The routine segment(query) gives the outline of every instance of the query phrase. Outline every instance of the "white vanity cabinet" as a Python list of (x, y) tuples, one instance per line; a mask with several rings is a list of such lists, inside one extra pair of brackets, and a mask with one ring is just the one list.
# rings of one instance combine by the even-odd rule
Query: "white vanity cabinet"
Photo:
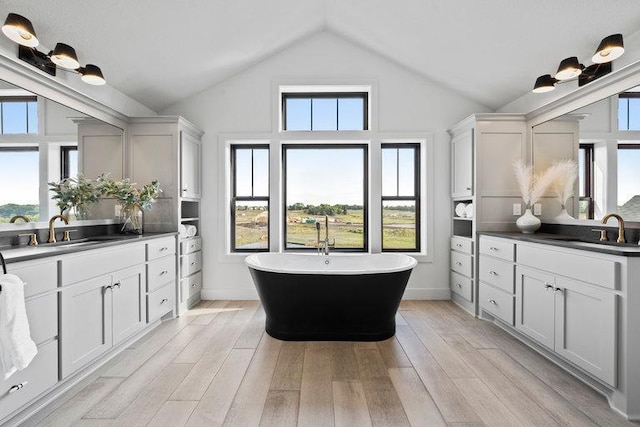
[(8, 272), (21, 278), (25, 284), (25, 305), (30, 325), (31, 337), (38, 347), (38, 353), (28, 367), (13, 374), (10, 378), (0, 381), (0, 421), (22, 406), (54, 387), (58, 380), (58, 302), (56, 290), (57, 286), (57, 262), (52, 260), (36, 260), (8, 264)]
[(136, 243), (84, 252), (74, 256), (63, 258), (60, 263), (62, 289), (60, 293), (61, 357), (61, 377), (65, 378), (144, 327), (146, 323), (146, 299), (145, 244)]
[(622, 266), (626, 260), (597, 253), (482, 235), (480, 241), (479, 277), (480, 281), (479, 296), (481, 315), (488, 315), (503, 322), (563, 360), (611, 387), (618, 387), (618, 357), (620, 329), (619, 304), (622, 297), (621, 286)]
[(451, 165), (452, 169), (451, 176), (451, 197), (472, 196), (473, 194), (473, 133), (474, 129), (467, 129), (451, 138)]
[(180, 161), (181, 167), (180, 171), (181, 181), (181, 198), (198, 199), (201, 197), (201, 165), (200, 161), (201, 157), (201, 144), (200, 139), (191, 133), (182, 131), (180, 134)]
[(151, 322), (170, 312), (175, 308), (176, 286), (176, 239), (174, 236), (149, 241), (146, 245), (147, 269), (147, 282), (146, 286), (147, 298), (147, 322)]

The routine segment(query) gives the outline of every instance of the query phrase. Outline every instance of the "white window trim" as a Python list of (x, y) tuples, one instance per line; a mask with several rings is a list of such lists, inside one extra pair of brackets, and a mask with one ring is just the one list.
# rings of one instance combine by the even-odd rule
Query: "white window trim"
[(322, 143), (368, 144), (369, 148), (369, 211), (368, 215), (369, 227), (369, 253), (380, 253), (382, 244), (380, 207), (382, 202), (381, 147), (382, 143), (419, 143), (421, 160), (420, 174), (421, 184), (420, 204), (421, 237), (421, 252), (404, 252), (421, 263), (430, 263), (434, 261), (434, 136), (431, 132), (399, 133), (387, 132), (383, 133), (367, 132), (370, 138), (360, 138), (353, 134), (348, 138), (340, 132), (333, 132), (318, 134), (306, 131), (305, 135), (275, 134), (219, 134), (219, 141), (219, 167), (219, 182), (224, 184), (224, 190), (219, 193), (218, 202), (220, 208), (217, 212), (224, 212), (218, 219), (218, 235), (225, 237), (218, 240), (219, 261), (225, 263), (241, 263), (249, 253), (231, 252), (231, 220), (229, 208), (231, 199), (231, 180), (230, 149), (231, 145), (251, 144), (268, 144), (270, 148), (270, 215), (269, 220), (270, 252), (282, 252), (284, 239), (282, 203), (282, 144)]

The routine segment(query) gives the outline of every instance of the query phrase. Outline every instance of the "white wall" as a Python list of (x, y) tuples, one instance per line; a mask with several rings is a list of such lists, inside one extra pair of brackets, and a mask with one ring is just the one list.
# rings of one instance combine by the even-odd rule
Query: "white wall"
[(203, 170), (202, 229), (204, 261), (203, 270), (207, 278), (203, 292), (204, 298), (254, 298), (256, 294), (246, 267), (239, 259), (232, 263), (222, 253), (220, 240), (224, 239), (227, 231), (217, 225), (228, 208), (219, 201), (225, 185), (220, 180), (219, 170), (225, 167), (223, 158), (219, 158), (218, 137), (220, 133), (251, 133), (270, 134), (278, 130), (272, 128), (274, 103), (273, 82), (304, 83), (323, 81), (334, 84), (341, 82), (349, 84), (373, 82), (378, 94), (377, 123), (379, 132), (420, 132), (433, 134), (435, 143), (434, 173), (435, 177), (434, 193), (435, 215), (433, 263), (422, 263), (414, 270), (405, 296), (419, 298), (448, 298), (450, 215), (449, 138), (445, 129), (471, 113), (487, 111), (484, 107), (443, 88), (392, 62), (329, 32), (322, 32), (299, 42), (233, 77), (165, 110), (162, 114), (181, 114), (205, 131), (203, 142)]

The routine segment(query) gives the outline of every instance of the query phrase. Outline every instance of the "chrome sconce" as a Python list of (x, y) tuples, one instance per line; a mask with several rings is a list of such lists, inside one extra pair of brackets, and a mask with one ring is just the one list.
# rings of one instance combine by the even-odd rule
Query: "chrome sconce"
[(541, 93), (548, 92), (554, 89), (556, 84), (571, 80), (577, 77), (579, 86), (582, 86), (603, 76), (611, 72), (612, 68), (611, 62), (624, 54), (623, 38), (621, 34), (613, 34), (603, 39), (599, 45), (591, 59), (595, 63), (586, 67), (578, 61), (577, 57), (570, 57), (562, 60), (555, 75), (546, 74), (537, 78), (533, 90), (534, 93)]
[(18, 43), (18, 58), (55, 77), (58, 68), (80, 74), (82, 80), (88, 84), (97, 85), (104, 85), (106, 82), (100, 68), (92, 64), (87, 64), (84, 68), (80, 65), (74, 48), (64, 43), (57, 43), (54, 49), (47, 54), (39, 51), (35, 48), (40, 45), (32, 24), (28, 19), (20, 15), (13, 13), (9, 13), (2, 27), (2, 32), (11, 40)]

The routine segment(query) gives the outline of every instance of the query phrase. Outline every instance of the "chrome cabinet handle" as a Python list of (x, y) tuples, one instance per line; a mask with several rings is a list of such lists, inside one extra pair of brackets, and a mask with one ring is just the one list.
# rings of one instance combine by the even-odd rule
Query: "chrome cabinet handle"
[(121, 282), (117, 282), (113, 285), (112, 289), (118, 287), (116, 288), (121, 288)]
[(553, 286), (546, 282), (544, 282), (545, 291), (546, 290), (548, 290), (553, 288)]
[(198, 264), (198, 262), (196, 261), (193, 262), (189, 265), (194, 266)]
[(169, 300), (165, 298), (161, 300), (160, 305), (161, 305), (167, 302)]
[(499, 275), (496, 271), (492, 270), (490, 270), (489, 273), (490, 275), (497, 276)]
[(492, 251), (499, 251), (499, 248), (495, 247), (490, 247), (489, 249)]
[(491, 299), (488, 299), (488, 301), (490, 304), (497, 305), (497, 302), (493, 299), (489, 298)]
[(184, 187), (183, 187), (182, 191), (185, 192), (189, 191), (188, 190), (188, 187), (186, 186)]
[(458, 266), (462, 266), (463, 264), (462, 263), (458, 261), (459, 262), (454, 263)]
[(167, 248), (166, 246), (159, 249), (160, 252), (168, 250), (168, 246)]
[(28, 383), (28, 381), (26, 381), (12, 386), (11, 388), (10, 386), (9, 393), (11, 394), (16, 392), (20, 390), (25, 387)]
[(192, 244), (188, 247), (191, 249), (195, 248), (195, 244)]
[(113, 290), (113, 286), (111, 285), (106, 285), (108, 286), (103, 286), (103, 292), (105, 292), (109, 289)]
[(166, 270), (164, 270), (160, 272), (159, 275), (162, 276), (168, 274), (168, 271)]
[(462, 248), (462, 244), (458, 243), (455, 245), (459, 248)]
[(466, 190), (471, 190), (471, 187), (466, 187)]
[(462, 285), (460, 283), (456, 283), (456, 285), (458, 288), (462, 288)]
[(554, 288), (554, 293), (560, 292), (561, 294), (563, 290), (562, 288), (561, 288)]

